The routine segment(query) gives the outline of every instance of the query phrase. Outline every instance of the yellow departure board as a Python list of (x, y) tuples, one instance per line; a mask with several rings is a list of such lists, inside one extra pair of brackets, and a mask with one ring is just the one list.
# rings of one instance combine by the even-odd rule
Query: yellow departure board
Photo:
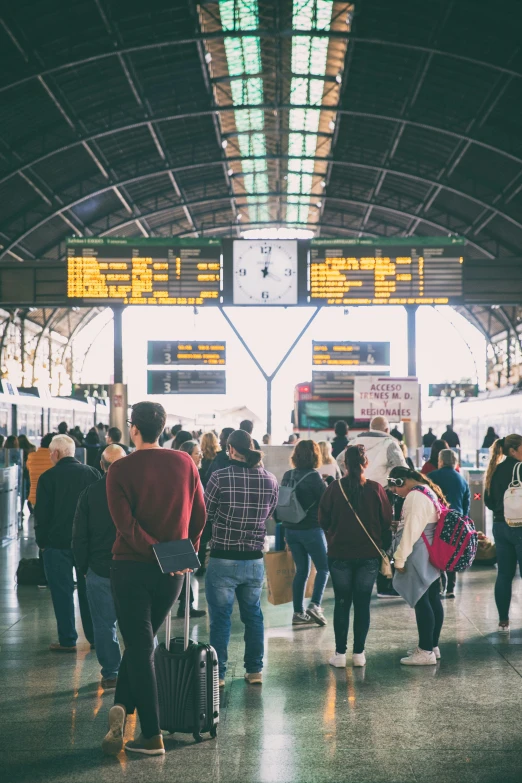
[(352, 243), (342, 240), (311, 240), (309, 301), (315, 304), (340, 305), (363, 305), (384, 304), (395, 305), (418, 304), (441, 304), (458, 303), (462, 298), (462, 239), (450, 244), (442, 240), (437, 244), (435, 239), (430, 239), (424, 246), (421, 239), (415, 247), (411, 238), (405, 244), (395, 240), (375, 240), (372, 244)]
[(67, 281), (67, 295), (70, 300), (86, 304), (159, 305), (198, 305), (219, 304), (221, 288), (221, 244), (218, 240), (138, 239), (76, 239), (68, 240), (67, 251), (68, 276)]

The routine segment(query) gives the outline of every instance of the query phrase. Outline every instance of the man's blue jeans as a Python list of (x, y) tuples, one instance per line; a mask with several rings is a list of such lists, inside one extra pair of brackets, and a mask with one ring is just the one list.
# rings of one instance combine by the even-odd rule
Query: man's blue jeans
[(228, 651), (231, 629), (231, 618), (235, 596), (238, 601), (241, 619), (245, 626), (245, 645), (244, 666), (248, 673), (261, 672), (263, 667), (264, 645), (264, 627), (260, 601), (264, 578), (264, 564), (262, 559), (250, 560), (228, 560), (210, 557), (206, 578), (206, 595), (210, 619), (210, 643), (216, 651), (219, 663), (219, 678), (224, 679), (227, 667)]
[(117, 677), (121, 661), (121, 654), (117, 631), (117, 622), (115, 606), (111, 590), (111, 580), (98, 575), (89, 568), (86, 579), (87, 593), (93, 624), (96, 655), (101, 666), (101, 674), (103, 679), (113, 679)]
[[(75, 646), (78, 636), (75, 624), (73, 567), (75, 567), (72, 549), (60, 549), (48, 547), (43, 552), (44, 567), (56, 617), (59, 643), (63, 646), (70, 647)], [(90, 644), (94, 644), (94, 636), (91, 617), (86, 593), (85, 576), (76, 570), (78, 599), (84, 634)]]
[(315, 565), (317, 573), (315, 580), (311, 602), (320, 607), (329, 574), (326, 541), (324, 531), (320, 527), (303, 530), (287, 528), (285, 530), (285, 537), (296, 566), (296, 574), (293, 581), (293, 605), (295, 613), (303, 613), (306, 584), (311, 570), (311, 561)]

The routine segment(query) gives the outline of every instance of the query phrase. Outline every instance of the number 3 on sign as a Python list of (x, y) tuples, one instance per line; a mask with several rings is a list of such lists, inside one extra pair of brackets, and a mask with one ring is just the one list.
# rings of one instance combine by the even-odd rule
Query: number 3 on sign
[(170, 352), (165, 351), (164, 354), (164, 363), (167, 365), (172, 363), (172, 356)]
[(171, 385), (170, 381), (164, 381), (163, 383), (164, 389), (164, 393), (170, 393), (171, 391)]

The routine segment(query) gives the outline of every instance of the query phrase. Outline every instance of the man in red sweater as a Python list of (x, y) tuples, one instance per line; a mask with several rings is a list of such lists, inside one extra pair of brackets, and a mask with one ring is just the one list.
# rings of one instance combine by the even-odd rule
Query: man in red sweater
[(116, 533), (111, 571), (111, 584), (118, 622), (125, 644), (125, 649), (118, 675), (114, 704), (109, 713), (109, 731), (102, 744), (104, 752), (115, 755), (122, 749), (126, 716), (137, 709), (141, 727), (141, 735), (137, 740), (127, 743), (126, 749), (149, 755), (159, 755), (165, 753), (160, 729), (157, 686), (153, 661), (154, 637), (182, 590), (183, 574), (162, 574), (151, 546), (156, 543), (190, 538), (197, 552), (206, 517), (202, 486), (194, 462), (187, 453), (159, 447), (159, 438), (165, 427), (166, 413), (161, 405), (150, 402), (141, 402), (132, 407), (130, 434), (137, 451), (110, 466), (107, 478), (107, 498)]

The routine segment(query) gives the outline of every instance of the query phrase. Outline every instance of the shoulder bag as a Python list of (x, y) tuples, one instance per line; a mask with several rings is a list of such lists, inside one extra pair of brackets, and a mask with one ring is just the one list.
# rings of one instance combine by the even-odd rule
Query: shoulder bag
[(344, 497), (355, 517), (379, 554), (381, 558), (380, 573), (388, 579), (393, 577), (393, 573), (390, 561), (385, 551), (380, 549), (375, 542), (372, 537), (368, 532), (365, 526), (362, 522), (359, 516), (353, 507), (339, 479), (339, 486)]

